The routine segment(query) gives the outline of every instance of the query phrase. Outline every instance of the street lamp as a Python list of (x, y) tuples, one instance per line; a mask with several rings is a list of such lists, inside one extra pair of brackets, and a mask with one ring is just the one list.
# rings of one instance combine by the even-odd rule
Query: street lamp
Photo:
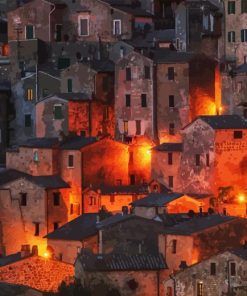
[(238, 197), (238, 201), (241, 203), (245, 203), (245, 217), (247, 217), (247, 197), (243, 194), (239, 194)]

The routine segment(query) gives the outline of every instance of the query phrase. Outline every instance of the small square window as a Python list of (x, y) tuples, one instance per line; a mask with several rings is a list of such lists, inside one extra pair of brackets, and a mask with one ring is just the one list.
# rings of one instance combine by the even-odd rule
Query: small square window
[(216, 263), (211, 263), (210, 266), (210, 275), (216, 275)]
[(173, 153), (168, 153), (168, 165), (172, 165), (173, 163)]
[(234, 139), (242, 139), (243, 135), (243, 132), (241, 131), (234, 131)]
[(25, 127), (31, 127), (31, 114), (25, 114)]
[(170, 108), (174, 108), (175, 106), (175, 104), (174, 95), (169, 95), (169, 106)]

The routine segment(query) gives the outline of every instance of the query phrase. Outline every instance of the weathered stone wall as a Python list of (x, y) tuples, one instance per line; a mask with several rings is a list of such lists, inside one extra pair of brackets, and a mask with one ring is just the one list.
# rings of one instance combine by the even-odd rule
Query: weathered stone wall
[(57, 292), (59, 286), (62, 281), (68, 282), (73, 280), (74, 272), (74, 266), (69, 264), (40, 257), (34, 257), (27, 258), (0, 268), (0, 281), (4, 281), (4, 282), (28, 286), (35, 289), (42, 291), (53, 292)]
[(92, 236), (82, 241), (56, 240), (48, 239), (47, 245), (49, 249), (53, 251), (55, 258), (69, 264), (74, 264), (77, 257), (78, 253), (82, 247), (83, 248), (90, 249), (93, 253), (97, 253), (98, 251), (98, 237), (96, 236)]
[(172, 152), (172, 165), (168, 164), (168, 152), (153, 150), (152, 149), (151, 166), (151, 173), (152, 179), (157, 180), (163, 184), (168, 188), (169, 188), (169, 176), (173, 176), (173, 186), (172, 190), (176, 192), (180, 192), (181, 190), (181, 186), (179, 176), (181, 156), (181, 152)]
[[(139, 135), (147, 135), (153, 138), (154, 136), (154, 116), (153, 112), (154, 107), (153, 96), (153, 75), (152, 71), (153, 65), (152, 61), (137, 52), (132, 52), (118, 61), (115, 70), (115, 104), (116, 126), (116, 134), (118, 138), (125, 133), (126, 135), (133, 136), (138, 135), (137, 126), (136, 121), (141, 121)], [(150, 79), (145, 79), (144, 72), (144, 66), (150, 67)], [(141, 95), (146, 93), (147, 107), (142, 107), (141, 102)], [(131, 67), (131, 81), (126, 81), (126, 68)], [(128, 93), (131, 97), (130, 107), (126, 107), (126, 96)], [(124, 121), (128, 121), (128, 132), (124, 133)]]
[[(187, 62), (175, 63), (170, 63), (162, 64), (158, 64), (156, 68), (157, 76), (157, 121), (158, 135), (161, 143), (164, 142), (180, 142), (181, 140), (180, 129), (188, 123), (190, 118), (189, 115), (189, 102), (188, 98), (189, 94), (189, 66)], [(168, 67), (174, 67), (175, 76), (174, 81), (168, 79)], [(174, 96), (174, 108), (169, 108), (169, 98), (170, 94)], [(175, 126), (174, 131), (174, 135), (169, 134), (169, 126), (172, 122)]]
[[(226, 295), (231, 287), (235, 291), (237, 296), (242, 296), (246, 295), (247, 278), (246, 275), (246, 261), (234, 255), (229, 252), (225, 252), (225, 253), (214, 256), (207, 260), (201, 262), (181, 272), (175, 273), (175, 279), (176, 295), (179, 296), (196, 296), (198, 291), (197, 290), (197, 284), (201, 282), (203, 289), (203, 295), (207, 296), (211, 296)], [(174, 293), (174, 281), (166, 279), (163, 284), (165, 292), (172, 290)], [(236, 266), (236, 276), (229, 276), (230, 272), (230, 264), (235, 262)], [(216, 275), (211, 275), (211, 263), (216, 263)]]
[[(36, 148), (20, 147), (18, 152), (6, 152), (6, 167), (9, 169), (15, 169), (34, 176), (53, 175), (58, 173), (58, 165), (57, 163), (58, 159), (57, 155), (57, 151), (58, 150), (54, 149), (56, 153), (51, 149)], [(37, 162), (33, 160), (33, 155), (36, 150), (38, 154), (39, 161)]]

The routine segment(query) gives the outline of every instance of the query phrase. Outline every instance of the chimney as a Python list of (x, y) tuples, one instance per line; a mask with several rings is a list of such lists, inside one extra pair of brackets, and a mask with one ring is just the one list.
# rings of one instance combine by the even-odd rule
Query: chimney
[(22, 245), (21, 248), (21, 258), (25, 258), (30, 256), (31, 254), (30, 249), (30, 245)]
[(181, 270), (186, 270), (184, 269), (188, 268), (186, 261), (181, 261), (181, 262), (179, 266), (180, 271)]

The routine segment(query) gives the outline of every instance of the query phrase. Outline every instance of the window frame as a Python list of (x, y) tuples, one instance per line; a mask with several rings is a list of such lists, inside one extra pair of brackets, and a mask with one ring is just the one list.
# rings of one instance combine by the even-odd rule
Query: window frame
[(210, 265), (210, 275), (212, 276), (216, 276), (217, 272), (216, 262), (211, 262)]
[(25, 192), (21, 192), (20, 195), (20, 206), (27, 206), (27, 193)]
[(174, 81), (175, 79), (175, 68), (173, 67), (168, 67), (167, 70), (167, 76), (169, 81)]
[(141, 96), (141, 106), (142, 108), (146, 108), (148, 104), (147, 103), (147, 94), (142, 93)]
[(146, 65), (144, 67), (144, 78), (147, 79), (151, 79), (151, 67)]
[(74, 155), (72, 154), (68, 154), (67, 163), (67, 168), (74, 168)]
[(26, 100), (29, 101), (33, 101), (34, 97), (33, 96), (33, 88), (27, 88), (26, 91)]
[[(54, 104), (53, 107), (53, 120), (63, 120), (64, 118), (62, 110), (62, 107), (64, 105), (60, 104)], [(56, 114), (55, 110), (58, 106), (59, 107), (61, 108), (61, 118), (56, 118), (55, 114)]]
[(125, 94), (125, 107), (131, 107), (131, 94)]
[(173, 165), (173, 153), (172, 152), (168, 152), (167, 157), (167, 161), (168, 165)]
[[(81, 37), (85, 37), (90, 36), (90, 31), (89, 20), (90, 20), (89, 16), (79, 16), (78, 19), (78, 35)], [(81, 20), (87, 20), (87, 34), (81, 34)]]
[[(114, 19), (113, 22), (113, 35), (116, 36), (121, 36), (122, 32), (122, 24), (121, 19)], [(116, 34), (116, 29), (115, 24), (117, 23), (121, 24), (119, 26), (119, 32), (120, 33)]]
[[(31, 24), (27, 24), (26, 26), (25, 24), (25, 40), (31, 40), (35, 39), (35, 26)], [(27, 29), (28, 27), (32, 27), (33, 30), (32, 35), (33, 38), (27, 38)]]
[(247, 0), (241, 0), (241, 11), (242, 15), (243, 13), (247, 13)]
[(229, 31), (228, 34), (228, 41), (229, 43), (233, 43), (236, 42), (236, 35), (235, 31)]
[[(27, 113), (29, 114), (24, 114), (24, 124), (25, 128), (31, 128), (32, 126), (32, 118), (31, 114)], [(26, 124), (29, 123), (28, 125)]]
[(228, 8), (228, 15), (231, 14), (235, 14), (236, 12), (236, 5), (235, 1), (228, 1), (227, 10)]
[(241, 38), (241, 42), (247, 42), (247, 29), (241, 29), (240, 34)]
[(241, 130), (234, 130), (233, 135), (234, 139), (242, 139), (243, 137), (243, 131)]
[(59, 206), (60, 205), (61, 193), (59, 192), (53, 192), (53, 206)]
[(169, 95), (168, 100), (169, 108), (174, 108), (175, 106), (175, 96), (173, 95)]

